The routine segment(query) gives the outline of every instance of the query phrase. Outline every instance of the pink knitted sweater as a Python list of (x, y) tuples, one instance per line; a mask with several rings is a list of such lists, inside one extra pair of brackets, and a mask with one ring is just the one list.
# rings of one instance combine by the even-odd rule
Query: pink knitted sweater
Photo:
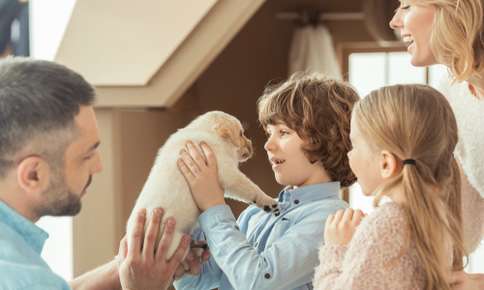
[(397, 203), (391, 202), (380, 205), (372, 214), (365, 218), (358, 227), (350, 243), (346, 246), (324, 245), (320, 248), (319, 258), (320, 264), (316, 269), (313, 284), (315, 290), (382, 290), (392, 289), (411, 290), (423, 289), (424, 281), (422, 270), (417, 261), (417, 256), (414, 244), (410, 238), (409, 228), (404, 211)]

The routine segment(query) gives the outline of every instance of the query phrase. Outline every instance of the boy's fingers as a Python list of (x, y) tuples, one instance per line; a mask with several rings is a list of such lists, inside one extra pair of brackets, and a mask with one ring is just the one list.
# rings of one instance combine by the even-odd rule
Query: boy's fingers
[(208, 145), (207, 143), (203, 142), (201, 142), (200, 146), (201, 146), (203, 153), (205, 156), (207, 161), (207, 165), (210, 166), (215, 165), (217, 164), (215, 155), (212, 150)]
[(169, 267), (174, 267), (183, 261), (183, 259), (186, 253), (189, 248), (191, 239), (189, 236), (185, 235), (182, 238), (180, 243), (177, 249), (172, 257), (171, 257), (169, 263), (168, 261)]
[(200, 169), (196, 162), (188, 152), (184, 150), (182, 150), (181, 154), (181, 158), (186, 166), (189, 168), (192, 174), (192, 175), (196, 176), (200, 171)]
[(191, 184), (193, 179), (195, 176), (190, 169), (182, 159), (180, 159), (177, 161), (177, 165), (181, 172), (184, 178), (188, 184)]
[(195, 146), (192, 142), (188, 142), (187, 145), (187, 146), (189, 153), (198, 166), (199, 167), (207, 164), (204, 154), (200, 148), (198, 147), (200, 146)]

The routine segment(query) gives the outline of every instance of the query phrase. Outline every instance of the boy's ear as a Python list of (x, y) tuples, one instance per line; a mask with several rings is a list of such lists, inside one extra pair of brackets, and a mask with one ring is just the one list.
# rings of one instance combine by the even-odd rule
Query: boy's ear
[(45, 160), (38, 156), (32, 156), (24, 159), (18, 164), (16, 169), (17, 175), (17, 182), (19, 187), (26, 193), (30, 195), (36, 195), (44, 192), (48, 188), (51, 176), (51, 169), (49, 165)]
[(382, 178), (390, 178), (396, 176), (400, 170), (401, 165), (400, 164), (399, 160), (395, 155), (390, 152), (386, 150), (384, 150), (380, 152), (380, 173)]

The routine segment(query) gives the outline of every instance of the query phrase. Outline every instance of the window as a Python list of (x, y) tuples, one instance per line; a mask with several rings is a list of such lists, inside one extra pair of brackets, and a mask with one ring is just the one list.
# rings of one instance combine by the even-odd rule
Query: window
[[(362, 97), (368, 94), (371, 90), (376, 89), (382, 86), (400, 83), (422, 83), (437, 87), (438, 83), (447, 73), (447, 69), (441, 65), (437, 65), (426, 68), (412, 66), (410, 62), (410, 56), (407, 52), (397, 48), (386, 51), (382, 51), (372, 52), (371, 49), (360, 49), (355, 52), (350, 52), (346, 54), (346, 71), (348, 71), (348, 79)], [(356, 184), (350, 188), (349, 202), (351, 206), (355, 208), (359, 208), (368, 213), (373, 210), (372, 202), (374, 198), (364, 196), (358, 184)], [(484, 244), (481, 240), (481, 246), (470, 256), (470, 260), (466, 270), (470, 272), (484, 273)]]

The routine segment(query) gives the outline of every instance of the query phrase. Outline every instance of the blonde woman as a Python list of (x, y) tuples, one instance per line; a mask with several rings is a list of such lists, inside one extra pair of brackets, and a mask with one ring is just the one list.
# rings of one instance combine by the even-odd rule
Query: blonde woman
[[(453, 154), (457, 141), (457, 125), (451, 108), (443, 95), (431, 87), (420, 85), (398, 85), (375, 90), (356, 104), (352, 115), (350, 137), (353, 149), (348, 153), (351, 170), (355, 173), (365, 195), (375, 195), (376, 210), (365, 219), (361, 212), (348, 209), (329, 216), (325, 228), (325, 243), (320, 250), (320, 264), (316, 270), (314, 285), (317, 290), (361, 290), (365, 289), (440, 290), (452, 289), (447, 279), (449, 270), (461, 270), (464, 251), (462, 239), (460, 197), (461, 192), (459, 168)], [(388, 202), (380, 204), (381, 197), (389, 198)]]
[[(417, 0), (413, 1), (402, 1), (389, 25), (401, 34), (402, 38), (408, 46), (408, 51), (411, 56), (411, 63), (416, 66), (426, 66), (438, 63), (446, 65), (451, 73), (451, 82), (446, 82), (442, 87), (442, 91), (449, 101), (455, 113), (459, 129), (459, 143), (456, 150), (456, 155), (463, 170), (462, 178), (464, 237), (466, 248), (469, 252), (473, 251), (481, 240), (484, 234), (484, 82), (484, 57), (483, 0)], [(460, 272), (453, 275), (455, 289), (484, 289), (484, 275), (480, 274), (470, 275)]]

